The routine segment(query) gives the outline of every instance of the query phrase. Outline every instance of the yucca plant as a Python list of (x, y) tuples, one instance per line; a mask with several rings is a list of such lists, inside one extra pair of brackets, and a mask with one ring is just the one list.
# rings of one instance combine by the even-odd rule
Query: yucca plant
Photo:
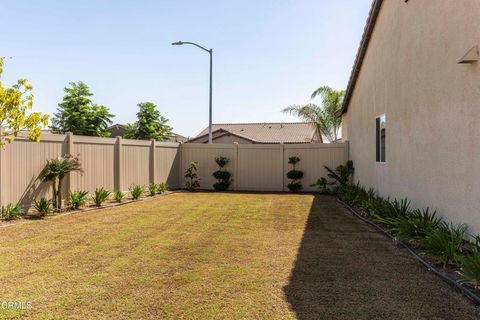
[(96, 206), (99, 207), (107, 200), (111, 193), (111, 192), (102, 187), (96, 189), (94, 194), (92, 198)]
[(405, 218), (410, 214), (410, 201), (407, 199), (389, 201), (388, 197), (382, 204), (383, 208), (381, 211), (377, 211), (372, 215), (372, 219), (377, 222), (382, 224), (392, 231), (397, 231), (400, 221)]
[(462, 248), (467, 228), (465, 224), (455, 226), (454, 224), (449, 225), (445, 223), (441, 223), (439, 227), (426, 235), (426, 237), (420, 241), (420, 246), (428, 253), (437, 258), (444, 268), (450, 263), (458, 261), (459, 257), (462, 252)]
[(22, 210), (20, 206), (21, 205), (17, 205), (9, 204), (6, 206), (2, 206), (0, 210), (0, 218), (7, 221), (19, 219), (22, 214)]
[(53, 212), (53, 204), (51, 199), (47, 200), (46, 198), (42, 198), (39, 200), (34, 199), (33, 205), (34, 209), (38, 212), (37, 216), (41, 218), (45, 217), (49, 213)]
[(79, 209), (79, 208), (87, 203), (87, 201), (88, 191), (73, 191), (75, 192), (71, 192), (69, 198), (69, 203), (72, 209), (75, 210)]
[(144, 189), (142, 186), (138, 185), (131, 185), (129, 189), (131, 195), (134, 200), (138, 200), (143, 193), (144, 193)]
[(114, 199), (117, 203), (121, 203), (123, 201), (125, 194), (123, 192), (119, 190), (115, 190), (114, 193)]
[(430, 212), (429, 207), (423, 210), (417, 209), (413, 211), (408, 215), (398, 218), (397, 230), (399, 238), (407, 240), (412, 240), (415, 242), (421, 241), (423, 239), (441, 226), (443, 219), (436, 217), (436, 211)]
[(154, 183), (150, 183), (148, 187), (149, 194), (150, 196), (154, 196), (158, 193), (157, 192), (158, 185)]
[(167, 183), (163, 182), (164, 183), (159, 183), (157, 186), (157, 193), (160, 194), (164, 193), (169, 190), (169, 185)]
[(380, 197), (376, 196), (369, 196), (368, 194), (364, 194), (362, 200), (359, 196), (353, 200), (354, 204), (352, 205), (359, 207), (364, 214), (368, 217), (376, 216), (381, 216), (383, 212), (387, 211), (388, 201)]
[(480, 251), (476, 251), (460, 258), (459, 260), (461, 267), (459, 274), (460, 274), (460, 282), (472, 285), (476, 288), (480, 287)]

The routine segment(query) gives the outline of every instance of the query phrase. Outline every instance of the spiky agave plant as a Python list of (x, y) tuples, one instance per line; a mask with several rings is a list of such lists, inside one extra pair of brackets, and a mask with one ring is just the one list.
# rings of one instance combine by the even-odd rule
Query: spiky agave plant
[(475, 251), (459, 259), (460, 264), (461, 268), (459, 273), (460, 275), (460, 282), (472, 285), (476, 288), (480, 287), (480, 251)]
[(414, 210), (408, 215), (399, 217), (396, 230), (399, 238), (407, 240), (411, 240), (415, 243), (423, 239), (437, 229), (442, 225), (443, 219), (436, 216), (436, 211), (431, 212), (428, 207), (424, 210), (418, 209)]
[(434, 230), (425, 237), (420, 243), (420, 247), (439, 260), (440, 263), (445, 267), (451, 262), (458, 261), (461, 254), (466, 232), (468, 227), (464, 224), (458, 225), (449, 225), (446, 223), (441, 223), (440, 227)]

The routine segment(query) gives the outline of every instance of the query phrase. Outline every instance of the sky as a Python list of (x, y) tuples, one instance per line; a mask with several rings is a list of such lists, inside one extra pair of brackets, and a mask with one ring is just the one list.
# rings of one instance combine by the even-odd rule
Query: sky
[(27, 78), (34, 88), (34, 110), (53, 115), (64, 94), (63, 89), (70, 82), (83, 81), (91, 88), (94, 103), (107, 106), (115, 116), (114, 123), (132, 123), (136, 120), (137, 104), (146, 101), (155, 103), (177, 133), (187, 136), (195, 136), (208, 125), (208, 102), (209, 58), (207, 53), (193, 46), (172, 46), (171, 43), (179, 40), (195, 42), (214, 50), (213, 65), (213, 123), (299, 121), (294, 117), (284, 114), (280, 111), (289, 105), (308, 103), (310, 95), (316, 88), (325, 85), (345, 90), (372, 0), (241, 0), (224, 1), (218, 0), (140, 0), (136, 1), (116, 0), (26, 0), (3, 2), (0, 14), (0, 24), (4, 30), (0, 36), (0, 57), (6, 57), (3, 80), (5, 84), (13, 84), (18, 78)]

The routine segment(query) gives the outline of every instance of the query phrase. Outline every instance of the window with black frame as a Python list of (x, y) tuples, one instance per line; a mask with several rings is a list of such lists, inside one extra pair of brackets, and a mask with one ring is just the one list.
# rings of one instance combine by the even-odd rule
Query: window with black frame
[(386, 161), (386, 118), (385, 114), (382, 115), (377, 117), (376, 120), (376, 162), (379, 163), (385, 163)]

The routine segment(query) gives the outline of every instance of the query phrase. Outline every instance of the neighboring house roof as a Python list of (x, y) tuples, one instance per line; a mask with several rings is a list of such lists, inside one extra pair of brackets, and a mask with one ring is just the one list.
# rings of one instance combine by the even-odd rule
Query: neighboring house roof
[[(115, 124), (107, 128), (107, 131), (111, 133), (111, 137), (113, 138), (118, 136), (122, 136), (126, 133), (128, 126), (123, 124)], [(189, 139), (188, 138), (179, 134), (172, 132), (168, 139), (167, 138), (166, 142), (185, 142)]]
[[(235, 123), (231, 124), (212, 124), (212, 132), (215, 139), (228, 134), (233, 135), (252, 142), (253, 143), (304, 143), (319, 142), (315, 129), (310, 123)], [(188, 141), (191, 142), (204, 142), (205, 138), (208, 138), (208, 132), (209, 128), (207, 127), (196, 137)]]
[[(369, 14), (362, 38), (357, 54), (351, 74), (345, 95), (343, 103), (342, 109), (337, 112), (337, 117), (347, 112), (349, 104), (353, 94), (360, 72), (374, 29), (379, 16), (380, 10), (384, 0), (374, 0)], [(408, 0), (404, 1), (408, 3)]]
[(177, 142), (182, 143), (188, 141), (188, 138), (179, 134), (172, 132), (168, 140), (165, 141), (168, 142)]
[(111, 135), (109, 136), (113, 138), (118, 136), (122, 136), (126, 133), (127, 129), (127, 125), (121, 124), (115, 124), (107, 128), (107, 130)]

